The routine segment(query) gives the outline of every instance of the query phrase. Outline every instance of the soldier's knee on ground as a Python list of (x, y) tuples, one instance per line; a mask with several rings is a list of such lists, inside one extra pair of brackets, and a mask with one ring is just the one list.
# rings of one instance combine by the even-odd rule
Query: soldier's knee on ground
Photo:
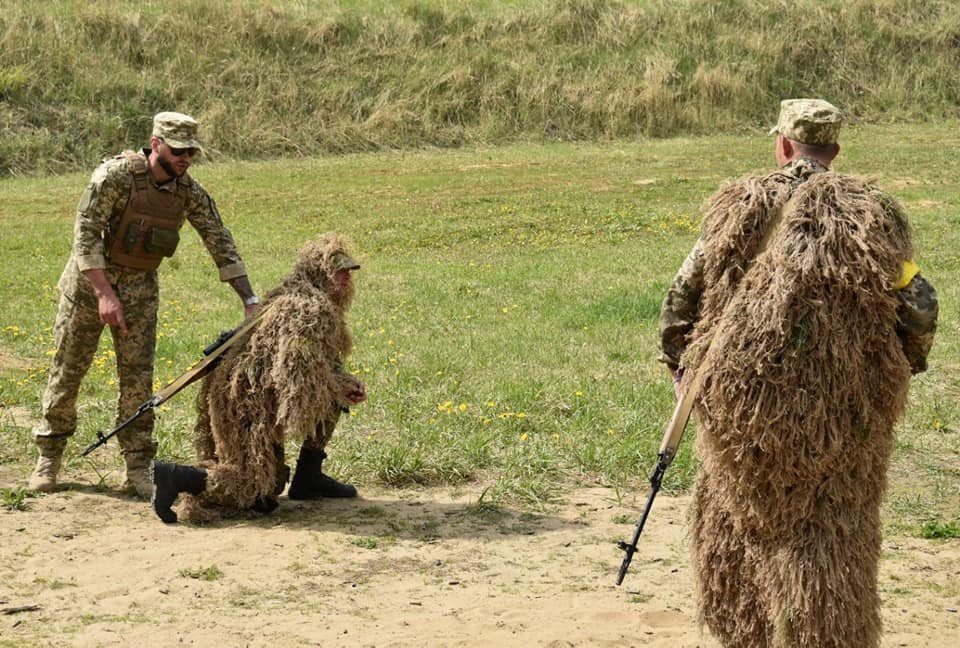
[(191, 466), (155, 461), (151, 465), (151, 476), (153, 484), (151, 502), (155, 512), (164, 523), (173, 523), (177, 521), (177, 514), (171, 509), (180, 493), (185, 492), (196, 495), (201, 493), (207, 488), (207, 471)]

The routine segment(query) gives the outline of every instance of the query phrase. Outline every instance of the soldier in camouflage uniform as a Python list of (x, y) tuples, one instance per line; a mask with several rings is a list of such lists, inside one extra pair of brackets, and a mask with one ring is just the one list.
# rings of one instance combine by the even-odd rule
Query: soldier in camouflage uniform
[[(28, 483), (31, 490), (54, 491), (67, 439), (76, 431), (76, 403), (81, 381), (90, 367), (104, 325), (111, 327), (119, 380), (118, 423), (129, 418), (152, 394), (158, 303), (157, 268), (164, 257), (171, 256), (179, 240), (179, 230), (185, 219), (195, 228), (218, 268), (220, 279), (230, 284), (244, 302), (246, 316), (260, 308), (235, 243), (206, 190), (186, 173), (193, 157), (201, 151), (195, 119), (179, 113), (163, 111), (154, 117), (150, 147), (108, 158), (96, 169), (78, 204), (71, 254), (59, 282), (61, 297), (54, 327), (56, 351), (42, 403), (42, 415), (33, 432), (40, 456)], [(148, 468), (157, 448), (153, 438), (153, 412), (149, 411), (118, 434), (126, 468), (124, 487), (147, 499), (153, 491)]]
[[(776, 156), (780, 168), (778, 174), (788, 176), (794, 188), (816, 173), (827, 171), (833, 158), (839, 150), (836, 140), (839, 129), (839, 111), (828, 103), (815, 100), (784, 100), (779, 124), (770, 132), (778, 134)], [(704, 290), (704, 260), (705, 235), (701, 234), (679, 270), (664, 300), (660, 315), (660, 354), (657, 360), (669, 367), (676, 391), (683, 375), (681, 357), (688, 344), (690, 335), (699, 318), (700, 303)], [(919, 268), (908, 262), (909, 282), (898, 291), (903, 305), (901, 311), (902, 341), (915, 373), (926, 370), (926, 357), (932, 345), (938, 309), (935, 289), (919, 274)], [(829, 115), (824, 123), (813, 122), (803, 111), (820, 109)], [(837, 151), (827, 157), (816, 149), (835, 146)]]
[(840, 111), (824, 100), (784, 100), (775, 133), (778, 171), (726, 184), (710, 201), (700, 236), (669, 289), (660, 316), (660, 360), (670, 369), (678, 397), (697, 375), (698, 450), (701, 461), (691, 519), (691, 555), (698, 598), (698, 619), (726, 646), (874, 646), (879, 643), (880, 623), (876, 578), (880, 547), (880, 505), (885, 487), (893, 425), (905, 406), (910, 374), (926, 370), (938, 314), (936, 293), (911, 260), (909, 228), (900, 205), (867, 182), (828, 171), (839, 150)]

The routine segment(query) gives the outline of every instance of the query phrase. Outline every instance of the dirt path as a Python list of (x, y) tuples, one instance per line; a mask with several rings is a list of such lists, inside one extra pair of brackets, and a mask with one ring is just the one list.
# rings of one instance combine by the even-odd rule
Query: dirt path
[[(72, 490), (28, 500), (28, 511), (0, 511), (0, 646), (196, 645), (251, 646), (718, 646), (695, 628), (684, 522), (687, 499), (660, 497), (623, 587), (613, 585), (621, 557), (614, 541), (629, 535), (639, 501), (616, 502), (611, 489), (589, 488), (570, 493), (565, 504), (542, 516), (475, 505), (482, 489), (405, 491), (364, 487), (359, 501), (292, 502), (285, 499), (269, 518), (224, 521), (211, 526), (162, 525), (145, 503), (77, 483)], [(960, 646), (960, 543), (887, 538), (880, 582), (885, 600), (885, 646)]]

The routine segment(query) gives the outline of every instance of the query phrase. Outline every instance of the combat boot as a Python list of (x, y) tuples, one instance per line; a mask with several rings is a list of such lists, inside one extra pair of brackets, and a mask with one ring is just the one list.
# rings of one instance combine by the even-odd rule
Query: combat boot
[(351, 498), (357, 496), (357, 490), (353, 485), (342, 483), (322, 473), (322, 463), (327, 455), (323, 450), (310, 449), (305, 446), (301, 448), (293, 478), (288, 491), (288, 498), (296, 500), (324, 498)]
[(67, 441), (66, 437), (36, 437), (39, 453), (37, 464), (28, 481), (28, 489), (43, 492), (51, 492), (57, 489), (57, 476), (62, 464), (62, 456)]
[(164, 523), (173, 523), (177, 521), (177, 515), (171, 508), (180, 493), (184, 492), (196, 495), (201, 493), (206, 489), (207, 475), (206, 470), (190, 466), (154, 461), (152, 467), (153, 488), (151, 502), (155, 512)]
[(154, 490), (150, 475), (150, 466), (153, 456), (153, 452), (124, 452), (125, 468), (125, 476), (122, 486), (124, 490), (133, 492), (142, 499), (150, 499)]

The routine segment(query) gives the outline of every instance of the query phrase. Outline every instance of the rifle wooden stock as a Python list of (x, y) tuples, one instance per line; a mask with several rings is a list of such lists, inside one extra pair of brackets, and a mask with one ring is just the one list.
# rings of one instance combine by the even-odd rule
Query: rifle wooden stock
[(636, 526), (632, 540), (629, 544), (623, 541), (618, 542), (618, 547), (625, 552), (616, 581), (617, 586), (622, 584), (637, 547), (638, 542), (666, 471), (676, 455), (691, 414), (693, 406), (700, 389), (701, 382), (698, 378), (698, 374), (693, 374), (683, 390), (665, 430), (658, 454), (658, 461), (650, 478), (651, 488), (645, 507)]
[[(724, 346), (718, 342), (729, 329), (721, 329), (720, 333), (712, 340), (704, 361), (699, 366), (699, 372), (685, 374), (686, 383), (665, 431), (658, 455), (658, 462), (651, 477), (651, 490), (645, 508), (637, 525), (631, 544), (620, 541), (617, 546), (626, 552), (617, 580), (617, 585), (621, 584), (631, 561), (654, 499), (659, 489), (662, 478), (667, 468), (675, 457), (691, 414), (693, 406), (700, 391), (704, 369), (711, 364), (717, 349)], [(763, 254), (779, 229), (783, 214), (791, 210), (795, 199), (791, 197), (786, 204), (771, 215), (767, 228), (759, 242), (753, 258), (730, 299), (724, 308), (719, 322), (725, 322), (736, 302), (748, 274), (756, 265), (755, 260)]]

